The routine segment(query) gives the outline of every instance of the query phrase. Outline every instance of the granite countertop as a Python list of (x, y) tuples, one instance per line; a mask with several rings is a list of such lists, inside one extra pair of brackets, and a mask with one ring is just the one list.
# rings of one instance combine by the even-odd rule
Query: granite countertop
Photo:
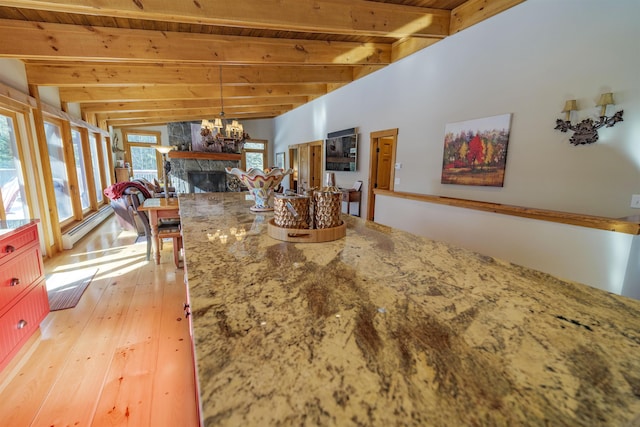
[(272, 215), (249, 212), (250, 203), (239, 193), (204, 193), (179, 196), (203, 426), (379, 426), (388, 425), (443, 426), (630, 426), (640, 422), (640, 302), (582, 285), (563, 281), (548, 275), (346, 215), (347, 237), (333, 242), (296, 244), (275, 240), (267, 235), (267, 222)]

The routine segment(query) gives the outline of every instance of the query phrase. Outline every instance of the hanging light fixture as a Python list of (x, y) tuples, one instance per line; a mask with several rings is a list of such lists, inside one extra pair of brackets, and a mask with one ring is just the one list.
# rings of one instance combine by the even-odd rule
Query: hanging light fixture
[(213, 147), (213, 151), (227, 151), (238, 152), (242, 150), (244, 142), (248, 135), (244, 133), (244, 128), (237, 120), (233, 120), (230, 124), (225, 117), (222, 87), (222, 66), (220, 65), (219, 73), (220, 87), (220, 95), (221, 111), (218, 117), (212, 122), (208, 120), (202, 120), (201, 127), (201, 134), (203, 137), (203, 141), (207, 147)]

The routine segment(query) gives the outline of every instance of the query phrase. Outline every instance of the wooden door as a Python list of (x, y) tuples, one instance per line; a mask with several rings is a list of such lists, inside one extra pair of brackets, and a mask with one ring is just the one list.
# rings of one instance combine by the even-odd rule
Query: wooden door
[(310, 188), (311, 175), (310, 174), (310, 143), (298, 144), (298, 165), (299, 169), (298, 178), (298, 183), (299, 189), (304, 190)]
[(310, 182), (309, 184), (311, 188), (321, 188), (323, 184), (322, 183), (322, 156), (323, 140), (311, 142), (310, 145)]
[(393, 191), (394, 185), (394, 168), (398, 128), (370, 133), (371, 144), (368, 197), (367, 220), (374, 220), (375, 204), (375, 190), (377, 189)]
[(289, 184), (289, 189), (297, 193), (298, 185), (298, 150), (296, 146), (290, 146), (288, 150), (289, 152), (289, 168), (293, 169), (293, 174), (289, 175), (290, 179)]
[(295, 186), (291, 188), (298, 192), (315, 187), (319, 188), (322, 184), (322, 148), (323, 140), (298, 144), (289, 146), (290, 164), (294, 170), (293, 179)]

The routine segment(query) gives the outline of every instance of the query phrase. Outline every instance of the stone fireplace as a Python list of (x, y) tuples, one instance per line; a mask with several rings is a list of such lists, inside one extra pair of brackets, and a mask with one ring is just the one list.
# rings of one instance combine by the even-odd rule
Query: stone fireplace
[(218, 171), (187, 171), (189, 191), (189, 193), (214, 192), (224, 192), (228, 191), (227, 184), (227, 173)]
[(236, 191), (240, 190), (238, 185), (239, 181), (236, 177), (226, 173), (225, 168), (240, 167), (241, 154), (195, 152), (187, 151), (173, 151), (169, 153), (169, 159), (171, 163), (170, 181), (171, 185), (175, 187), (177, 193), (185, 193), (219, 191)]

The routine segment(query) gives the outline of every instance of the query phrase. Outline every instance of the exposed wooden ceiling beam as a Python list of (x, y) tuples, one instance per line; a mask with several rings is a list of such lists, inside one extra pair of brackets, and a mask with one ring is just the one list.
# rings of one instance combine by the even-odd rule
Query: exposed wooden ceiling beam
[[(177, 85), (218, 84), (220, 80), (220, 71), (218, 65), (210, 64), (178, 65), (174, 64), (124, 64), (102, 63), (54, 63), (47, 62), (26, 62), (26, 69), (29, 82), (36, 85), (64, 87), (92, 85), (111, 86), (144, 85)], [(224, 85), (316, 83), (347, 83), (353, 81), (354, 66), (266, 66), (223, 66), (222, 79)]]
[(397, 61), (439, 41), (439, 39), (427, 38), (416, 38), (412, 37), (400, 40), (396, 42), (392, 45), (392, 62)]
[[(140, 119), (116, 119), (104, 121), (107, 126), (121, 127), (142, 126), (164, 124), (171, 122), (190, 121), (201, 121), (203, 117), (190, 115), (171, 114), (163, 117), (159, 117)], [(271, 112), (236, 114), (233, 118), (239, 120), (273, 118), (285, 112), (275, 110)]]
[[(214, 108), (219, 112), (222, 107), (219, 99), (184, 99), (186, 100), (150, 101), (114, 102), (86, 103), (82, 103), (82, 111), (89, 114), (93, 113), (110, 112), (114, 111), (123, 112), (155, 111), (164, 110), (168, 110), (173, 111), (192, 108)], [(272, 97), (232, 98), (224, 100), (224, 107), (238, 107), (258, 105), (277, 105), (286, 104), (299, 105), (308, 102), (309, 96), (286, 96), (284, 97), (274, 96)]]
[[(121, 101), (127, 100), (133, 101), (182, 99), (219, 99), (219, 86), (207, 85), (199, 86), (145, 86), (123, 87), (93, 87), (71, 88), (59, 88), (60, 99), (65, 102), (107, 102), (116, 100)], [(299, 84), (297, 85), (267, 85), (245, 86), (225, 86), (223, 90), (223, 99), (228, 99), (236, 97), (291, 96), (321, 95), (326, 94), (327, 84)]]
[(12, 40), (12, 43), (0, 43), (0, 57), (14, 57), (30, 59), (53, 59), (69, 61), (83, 61), (170, 62), (206, 62), (224, 64), (297, 64), (336, 65), (359, 64), (389, 64), (391, 56), (391, 48), (389, 44), (375, 43), (332, 42), (311, 40), (209, 35), (189, 33), (167, 32), (45, 23), (37, 23), (0, 19), (0, 40)]
[[(252, 106), (248, 107), (225, 107), (225, 117), (234, 118), (239, 114), (268, 113), (275, 111), (289, 111), (298, 105), (285, 104), (285, 105)], [(169, 113), (165, 110), (159, 111), (129, 112), (113, 112), (96, 114), (97, 120), (135, 119), (139, 119), (161, 117), (166, 117)], [(197, 117), (201, 119), (218, 117), (221, 110), (214, 108), (195, 108), (193, 109), (183, 109), (176, 112), (179, 115)]]
[(412, 36), (443, 37), (449, 35), (450, 12), (446, 10), (432, 9), (358, 0), (244, 0), (240, 1), (222, 0), (214, 1), (116, 0), (0, 0), (0, 5), (70, 13), (74, 13), (136, 19), (263, 29), (354, 35), (387, 36), (401, 38)]
[(451, 11), (450, 33), (454, 34), (508, 9), (525, 1), (526, 0), (468, 0), (464, 3)]
[(216, 116), (220, 109), (220, 66), (225, 112), (241, 118), (273, 117), (334, 90), (526, 0), (412, 0), (411, 4), (435, 6), (443, 10), (392, 3), (410, 3), (406, 0), (250, 0), (237, 1), (221, 0), (174, 1), (158, 0), (0, 0), (0, 57), (18, 58), (25, 63), (28, 83), (33, 87), (50, 86), (58, 88), (62, 104), (79, 102), (82, 115), (102, 124), (139, 126), (177, 121), (201, 120), (203, 115)]

